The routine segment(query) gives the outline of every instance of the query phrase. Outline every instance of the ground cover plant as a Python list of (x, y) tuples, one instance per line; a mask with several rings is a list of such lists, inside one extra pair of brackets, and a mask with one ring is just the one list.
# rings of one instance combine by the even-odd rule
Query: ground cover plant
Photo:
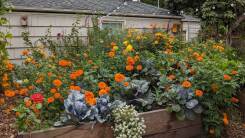
[[(88, 31), (89, 39), (86, 46), (79, 36), (79, 28), (77, 23), (75, 23), (71, 34), (64, 36), (58, 35), (56, 40), (51, 39), (48, 35), (41, 39), (37, 43), (33, 44), (28, 40), (28, 33), (22, 33), (26, 42), (31, 48), (23, 51), (22, 54), (25, 59), (22, 65), (17, 65), (10, 70), (3, 78), (5, 83), (1, 83), (4, 89), (5, 99), (16, 98), (16, 105), (14, 109), (16, 116), (16, 123), (18, 130), (26, 132), (57, 126), (91, 121), (100, 122), (113, 121), (113, 116), (119, 116), (124, 115), (123, 111), (130, 112), (131, 117), (137, 117), (136, 111), (143, 112), (161, 108), (165, 108), (179, 119), (182, 120), (187, 119), (194, 120), (197, 115), (201, 114), (203, 118), (203, 124), (208, 136), (209, 135), (220, 137), (225, 125), (229, 124), (229, 115), (227, 109), (237, 105), (239, 101), (236, 97), (236, 91), (244, 82), (244, 76), (245, 72), (244, 65), (236, 56), (235, 51), (225, 45), (221, 42), (215, 42), (211, 40), (200, 42), (193, 42), (189, 43), (181, 41), (172, 35), (166, 34), (163, 30), (154, 29), (150, 32), (145, 33), (130, 29), (119, 32), (113, 32), (109, 30), (102, 30), (96, 27)], [(144, 126), (138, 117), (134, 125), (139, 125), (139, 129), (132, 132), (142, 135)], [(115, 126), (116, 136), (121, 137), (127, 128), (122, 128)], [(126, 106), (124, 111), (120, 105), (132, 105), (136, 109)], [(122, 119), (114, 118), (114, 121), (127, 121)]]

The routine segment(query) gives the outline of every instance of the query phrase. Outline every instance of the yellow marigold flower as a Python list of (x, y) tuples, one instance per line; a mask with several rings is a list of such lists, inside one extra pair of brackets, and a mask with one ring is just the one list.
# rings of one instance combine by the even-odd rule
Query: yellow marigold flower
[(32, 60), (32, 58), (28, 57), (25, 61), (28, 63), (30, 63)]
[(119, 49), (118, 46), (113, 46), (113, 50), (116, 51)]
[(128, 47), (129, 43), (128, 41), (124, 41), (123, 43), (126, 47), (127, 45)]
[(126, 48), (126, 51), (130, 52), (128, 51), (133, 51), (133, 47), (130, 43)]

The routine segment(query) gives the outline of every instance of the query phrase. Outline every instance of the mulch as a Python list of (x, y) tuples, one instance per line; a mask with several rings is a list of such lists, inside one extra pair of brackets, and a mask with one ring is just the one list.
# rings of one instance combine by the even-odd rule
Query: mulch
[[(0, 115), (0, 138), (13, 138), (17, 136), (17, 131), (14, 124), (15, 122), (15, 115), (13, 111), (11, 111), (14, 106), (13, 107), (14, 100), (15, 99), (11, 100), (7, 99), (9, 100), (5, 100), (4, 104), (0, 105), (0, 112), (1, 110)], [(0, 92), (0, 98), (4, 97)]]

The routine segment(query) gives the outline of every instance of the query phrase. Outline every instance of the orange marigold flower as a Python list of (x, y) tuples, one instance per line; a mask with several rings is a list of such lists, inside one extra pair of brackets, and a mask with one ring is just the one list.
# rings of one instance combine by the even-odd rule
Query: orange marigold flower
[(54, 94), (55, 92), (56, 94), (57, 90), (56, 88), (52, 88), (51, 90), (50, 88), (50, 92)]
[(89, 91), (85, 91), (85, 101), (87, 99), (94, 98), (94, 94), (93, 93)]
[(116, 73), (118, 74), (115, 74), (114, 78), (116, 82), (120, 83), (120, 82), (124, 81), (126, 77), (122, 74), (120, 73)]
[(35, 86), (31, 85), (32, 86), (28, 86), (29, 91), (30, 90), (34, 90), (35, 88)]
[(198, 56), (197, 58), (196, 56), (196, 60), (200, 62), (203, 61), (203, 57), (202, 56)]
[(223, 114), (224, 118), (223, 116), (223, 121), (224, 125), (228, 125), (229, 123), (228, 117), (226, 113)]
[(57, 87), (60, 87), (62, 85), (62, 81), (61, 81), (58, 79), (57, 79), (53, 81), (53, 85)]
[(70, 86), (70, 90), (81, 91), (81, 88), (78, 86)]
[(109, 58), (110, 57), (111, 58), (115, 57), (115, 52), (111, 51), (108, 53)]
[(182, 87), (186, 88), (190, 88), (192, 86), (191, 82), (190, 82), (186, 80), (186, 82), (185, 80), (182, 84)]
[(8, 70), (11, 71), (14, 69), (14, 64), (10, 63), (6, 63), (8, 64), (6, 65)]
[(89, 91), (86, 91), (85, 94), (85, 99), (86, 103), (90, 105), (91, 106), (95, 105), (96, 103), (96, 98), (95, 98), (93, 93)]
[(231, 76), (230, 76), (226, 74), (223, 76), (224, 80), (228, 81), (232, 79)]
[(23, 88), (19, 90), (19, 94), (22, 95), (27, 95), (27, 94), (29, 90), (27, 88)]
[(81, 68), (79, 71), (78, 69), (75, 73), (78, 75), (76, 76), (80, 76), (84, 74), (84, 72)]
[(72, 62), (67, 60), (60, 60), (59, 63), (60, 66), (64, 67), (68, 67), (72, 65)]
[(104, 90), (106, 89), (101, 89), (99, 92), (99, 96), (101, 96), (109, 93), (107, 92), (109, 91)]
[(7, 73), (4, 73), (2, 79), (2, 81), (8, 81), (9, 80), (8, 75)]
[(96, 98), (91, 98), (93, 99), (90, 99), (86, 102), (91, 106), (92, 106), (96, 104)]
[(76, 80), (77, 79), (77, 75), (75, 73), (71, 73), (70, 76), (71, 81), (72, 80)]
[(49, 97), (47, 100), (47, 102), (48, 104), (53, 103), (55, 99), (53, 97)]
[(45, 77), (39, 77), (36, 81), (37, 84), (39, 84), (43, 82), (44, 78)]
[(134, 66), (132, 65), (127, 65), (126, 68), (127, 71), (132, 71), (134, 68)]
[(232, 97), (231, 100), (231, 102), (236, 103), (240, 102), (238, 101), (240, 100), (234, 97)]
[(81, 69), (79, 70), (78, 70), (74, 72), (73, 71), (70, 75), (70, 79), (75, 80), (80, 76), (83, 75), (84, 71)]
[(4, 98), (0, 98), (0, 106), (4, 104), (5, 104), (5, 99)]
[(134, 58), (134, 59), (136, 62), (139, 61), (140, 58), (137, 54)]
[(239, 73), (235, 70), (232, 70), (231, 74), (233, 75), (237, 75)]
[(176, 76), (171, 74), (171, 76), (170, 74), (167, 78), (170, 80), (173, 80), (177, 77)]
[(21, 115), (20, 112), (17, 112), (15, 113), (17, 118), (18, 117)]
[(135, 63), (135, 62), (134, 58), (129, 56), (128, 58), (127, 56), (127, 64), (130, 65), (134, 65)]
[(203, 91), (201, 90), (196, 90), (195, 93), (196, 96), (201, 97), (203, 96)]
[(6, 88), (10, 86), (10, 83), (6, 82), (2, 82), (2, 84), (1, 84), (3, 88)]
[(124, 82), (124, 86), (127, 87), (129, 86), (129, 82)]
[(137, 65), (136, 69), (139, 71), (141, 71), (143, 68), (143, 66), (141, 65)]
[(23, 56), (27, 56), (29, 54), (29, 50), (23, 50), (22, 53)]
[(196, 52), (195, 53), (194, 51), (193, 56), (196, 57), (200, 56), (200, 54)]
[(57, 99), (61, 98), (61, 94), (59, 93), (55, 93), (54, 96), (55, 99)]
[(111, 88), (110, 87), (106, 87), (105, 90), (108, 92), (110, 92)]
[(48, 72), (48, 77), (51, 77), (52, 76), (52, 72)]
[(99, 82), (98, 85), (99, 88), (102, 89), (106, 88), (107, 86), (108, 85), (104, 82)]
[(26, 102), (25, 100), (25, 105), (27, 108), (31, 106), (32, 104), (31, 100), (27, 100)]
[(10, 97), (14, 97), (15, 96), (15, 92), (12, 90), (5, 90), (4, 94), (5, 92), (5, 96)]

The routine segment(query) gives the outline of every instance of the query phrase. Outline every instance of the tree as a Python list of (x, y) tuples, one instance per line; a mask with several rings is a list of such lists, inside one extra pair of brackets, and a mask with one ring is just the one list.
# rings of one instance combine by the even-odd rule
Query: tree
[[(245, 9), (245, 0), (161, 0), (160, 2), (161, 6), (165, 8), (170, 10), (173, 13), (179, 15), (183, 12), (183, 13), (192, 15), (201, 18), (202, 30), (200, 34), (204, 39), (209, 38), (216, 38), (216, 40), (225, 39), (226, 39), (229, 44), (231, 43), (231, 39), (230, 38), (233, 30), (235, 30), (245, 19), (244, 15)], [(156, 5), (157, 1), (155, 0), (144, 0), (142, 1), (151, 4)]]
[[(142, 2), (156, 6), (158, 6), (158, 0), (141, 0), (141, 2)], [(164, 0), (159, 0), (159, 4), (161, 8), (164, 8)]]
[(202, 21), (203, 35), (206, 37), (212, 37), (217, 39), (215, 40), (224, 39), (226, 39), (230, 44), (230, 36), (232, 32), (241, 22), (245, 20), (244, 14), (245, 10), (245, 1), (243, 0), (222, 0), (224, 1), (216, 0), (206, 0), (204, 4), (202, 6), (201, 17)]
[[(173, 13), (176, 14), (181, 14), (181, 11), (184, 11), (185, 13), (194, 14), (196, 11), (196, 9), (200, 9), (200, 8), (205, 1), (206, 0), (160, 0), (159, 3), (160, 1), (160, 7), (168, 9)], [(143, 2), (154, 5), (155, 6), (159, 5), (157, 3), (158, 1), (156, 0), (142, 0), (142, 2)]]

